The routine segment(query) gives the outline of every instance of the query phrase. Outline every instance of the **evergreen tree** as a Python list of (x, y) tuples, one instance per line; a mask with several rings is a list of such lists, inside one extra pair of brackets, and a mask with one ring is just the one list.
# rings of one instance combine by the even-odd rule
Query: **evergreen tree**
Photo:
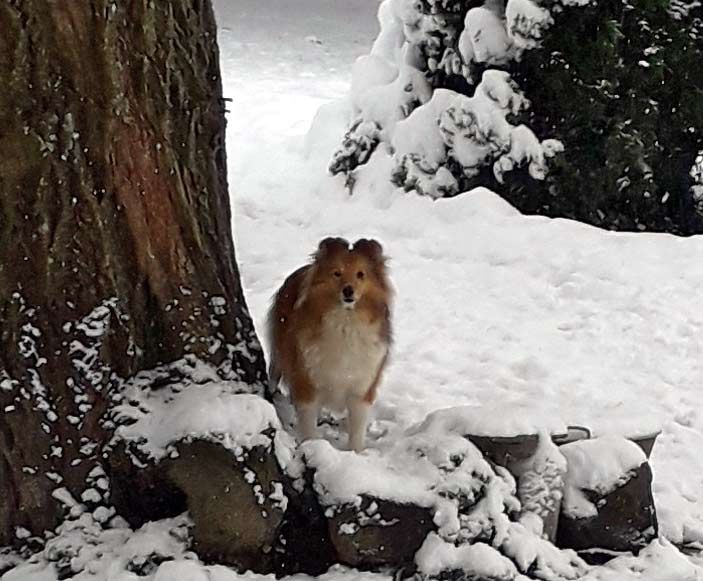
[[(566, 217), (617, 230), (652, 230), (689, 234), (703, 232), (700, 196), (695, 184), (695, 160), (703, 146), (703, 74), (702, 9), (696, 4), (665, 0), (552, 1), (536, 3), (531, 0), (488, 0), (481, 2), (450, 0), (385, 0), (379, 12), (381, 32), (371, 53), (356, 64), (352, 95), (357, 118), (331, 165), (332, 172), (346, 171), (352, 186), (372, 155), (391, 157), (392, 164), (370, 164), (391, 169), (389, 179), (408, 190), (437, 197), (458, 194), (480, 185), (490, 187), (524, 212)], [(380, 112), (365, 105), (383, 92), (397, 104)], [(407, 80), (399, 93), (388, 90), (401, 76)], [(498, 87), (496, 71), (507, 73)], [(380, 74), (385, 65), (397, 74)]]

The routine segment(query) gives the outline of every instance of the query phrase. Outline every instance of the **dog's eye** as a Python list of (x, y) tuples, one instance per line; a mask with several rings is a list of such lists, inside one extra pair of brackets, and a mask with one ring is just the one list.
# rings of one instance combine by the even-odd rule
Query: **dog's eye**
[(333, 271), (335, 272), (333, 273), (336, 278), (340, 278), (341, 276), (341, 272), (339, 270), (335, 270), (337, 271)]
[(365, 275), (363, 271), (358, 271), (356, 275), (358, 279), (363, 279)]

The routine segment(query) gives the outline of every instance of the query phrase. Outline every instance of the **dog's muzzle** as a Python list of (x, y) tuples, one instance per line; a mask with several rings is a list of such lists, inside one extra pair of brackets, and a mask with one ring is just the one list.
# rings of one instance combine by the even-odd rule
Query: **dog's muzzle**
[(354, 289), (349, 284), (342, 289), (342, 300), (345, 304), (345, 306), (352, 306), (356, 301), (354, 294)]

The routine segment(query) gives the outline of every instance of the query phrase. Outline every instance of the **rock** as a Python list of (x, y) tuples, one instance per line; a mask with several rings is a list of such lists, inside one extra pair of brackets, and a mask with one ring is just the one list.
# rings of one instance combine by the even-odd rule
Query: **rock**
[[(509, 486), (496, 481), (492, 504), (487, 501), (486, 488), (496, 475), (476, 447), (462, 437), (454, 434), (428, 433), (421, 431), (403, 436), (388, 449), (368, 449), (362, 454), (335, 449), (327, 440), (306, 441), (301, 447), (305, 463), (312, 474), (313, 488), (328, 520), (330, 538), (339, 562), (361, 569), (385, 567), (407, 570), (414, 569), (414, 555), (430, 532), (436, 530), (453, 537), (492, 535), (493, 527), (490, 511), (500, 504), (498, 499)], [(480, 503), (484, 503), (475, 522), (465, 530), (466, 515)]]
[(658, 431), (644, 436), (629, 438), (634, 442), (644, 451), (645, 455), (649, 458), (656, 441), (657, 437), (661, 434), (661, 431)]
[(366, 569), (380, 566), (403, 567), (411, 563), (416, 553), (429, 533), (435, 529), (432, 509), (375, 498), (364, 495), (360, 506), (349, 505), (331, 508), (326, 511), (329, 521), (330, 538), (337, 552), (339, 562), (353, 567)]
[[(542, 534), (551, 541), (555, 541), (563, 488), (563, 478), (566, 468), (565, 460), (549, 437), (542, 438), (534, 433), (509, 437), (479, 436), (469, 435), (465, 436), (480, 449), (484, 456), (496, 464), (509, 470), (516, 480), (517, 488), (517, 496), (522, 506), (520, 518), (531, 528), (538, 534)], [(528, 515), (536, 515), (541, 523), (540, 527), (533, 526), (534, 520)]]
[(302, 486), (294, 486), (291, 482), (286, 485), (285, 492), (289, 500), (288, 506), (280, 534), (275, 559), (275, 573), (278, 578), (302, 573), (312, 576), (322, 575), (338, 560), (335, 548), (331, 541), (327, 519), (314, 491), (312, 486), (313, 474), (308, 470), (299, 481)]
[(196, 441), (177, 444), (178, 458), (165, 460), (169, 477), (185, 493), (189, 513), (194, 523), (193, 532), (194, 548), (202, 559), (261, 573), (271, 573), (274, 569), (274, 550), (287, 506), (287, 498), (283, 492), (284, 476), (270, 447), (257, 446), (249, 450), (239, 449), (238, 455), (213, 441)]
[(568, 462), (566, 491), (558, 528), (556, 543), (559, 547), (581, 550), (598, 548), (608, 551), (629, 551), (636, 552), (656, 537), (658, 528), (651, 486), (652, 473), (643, 451), (634, 443), (623, 438), (604, 437), (567, 444), (561, 448)]
[(121, 516), (135, 529), (140, 527), (149, 521), (154, 521), (176, 516), (186, 511), (186, 499), (184, 494), (169, 478), (165, 471), (164, 466), (140, 452), (132, 442), (119, 442), (109, 453), (106, 465), (110, 482), (110, 502)]
[(164, 386), (158, 389), (145, 389), (138, 383), (126, 388), (112, 414), (116, 426), (112, 449), (109, 453), (113, 500), (130, 524), (137, 525), (144, 520), (181, 514), (186, 508), (193, 522), (192, 535), (194, 548), (204, 560), (228, 564), (238, 569), (267, 574), (279, 569), (279, 558), (287, 552), (281, 547), (284, 516), (288, 507), (289, 475), (284, 471), (292, 470), (294, 441), (281, 427), (275, 408), (260, 396), (240, 391), (242, 386), (226, 381), (211, 381), (204, 383), (189, 382)]
[[(538, 446), (540, 434), (544, 433), (551, 434), (553, 439), (563, 438), (568, 427), (555, 415), (538, 406), (517, 404), (477, 406), (460, 406), (438, 410), (430, 413), (414, 431), (421, 432), (439, 432), (456, 434), (468, 439), (481, 451), (485, 458), (498, 465), (510, 469), (513, 462), (526, 460), (534, 454)], [(529, 361), (524, 363), (525, 369), (521, 369), (520, 373), (535, 373), (534, 364)]]
[(539, 436), (535, 434), (513, 436), (509, 437), (477, 436), (468, 434), (466, 436), (483, 454), (488, 459), (496, 464), (510, 469), (513, 463), (526, 460), (532, 456), (537, 450), (539, 442)]

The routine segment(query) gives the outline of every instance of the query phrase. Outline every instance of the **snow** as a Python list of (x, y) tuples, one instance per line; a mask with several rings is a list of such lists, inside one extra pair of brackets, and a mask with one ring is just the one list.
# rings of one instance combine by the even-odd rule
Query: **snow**
[(477, 478), (488, 479), (492, 474), (491, 468), (476, 447), (463, 437), (447, 433), (427, 432), (418, 429), (412, 434), (393, 443), (386, 449), (370, 449), (361, 454), (349, 451), (338, 450), (325, 440), (316, 440), (303, 443), (300, 449), (307, 466), (315, 471), (314, 477), (315, 485), (322, 504), (328, 506), (347, 504), (360, 505), (362, 494), (402, 504), (413, 504), (426, 507), (443, 505), (439, 491), (445, 491), (454, 486), (466, 488), (467, 498), (478, 493), (470, 487), (482, 486), (483, 482), (473, 482)]
[(646, 456), (640, 447), (632, 441), (616, 436), (603, 436), (603, 437), (579, 441), (564, 445), (560, 449), (568, 463), (567, 486), (573, 488), (594, 491), (604, 496), (621, 485), (629, 478), (630, 474), (646, 461)]
[[(703, 286), (703, 265), (691, 259), (703, 251), (703, 239), (653, 234), (617, 234), (568, 221), (523, 216), (493, 193), (480, 189), (454, 199), (431, 200), (399, 192), (384, 179), (394, 162), (380, 145), (367, 164), (376, 168), (359, 176), (349, 197), (341, 177), (330, 178), (325, 170), (353, 115), (348, 98), (353, 62), (373, 45), (375, 15), (357, 2), (337, 3), (344, 14), (331, 25), (302, 33), (321, 36), (333, 64), (326, 72), (314, 44), (291, 56), (274, 40), (261, 39), (255, 75), (249, 59), (254, 49), (240, 56), (238, 34), (221, 32), (226, 94), (237, 98), (233, 104), (228, 137), (230, 179), (234, 193), (234, 232), (246, 296), (261, 335), (270, 297), (289, 272), (304, 263), (323, 235), (378, 236), (391, 256), (390, 266), (397, 298), (394, 314), (395, 342), (390, 365), (381, 388), (370, 433), (371, 459), (434, 411), (459, 405), (485, 409), (479, 415), (490, 432), (503, 425), (538, 429), (546, 418), (558, 432), (564, 425), (586, 425), (596, 434), (639, 436), (663, 429), (652, 454), (656, 500), (662, 532), (674, 542), (703, 542), (703, 461), (697, 452), (703, 444), (703, 396), (699, 388), (703, 370), (703, 297), (694, 290)], [(400, 60), (403, 22), (387, 2), (378, 10), (385, 32), (375, 43), (372, 54), (391, 63)], [(657, 547), (652, 552), (678, 570), (677, 562), (690, 563), (671, 548)], [(643, 572), (626, 574), (637, 580), (657, 568), (645, 555), (638, 559)], [(303, 15), (291, 15), (285, 28), (294, 34), (304, 21)], [(312, 13), (328, 3), (305, 0)], [(373, 82), (390, 83), (390, 73)], [(250, 28), (246, 18), (236, 30)], [(301, 69), (311, 71), (303, 83)], [(350, 43), (350, 33), (363, 40)]]
[[(389, 28), (394, 38), (402, 21), (399, 50), (382, 49), (375, 45), (370, 54), (358, 59), (353, 67), (350, 97), (352, 104), (350, 114), (354, 120), (341, 148), (336, 151), (330, 169), (333, 173), (345, 172), (354, 181), (375, 182), (367, 176), (391, 165), (375, 163), (366, 167), (370, 152), (379, 141), (390, 145), (388, 151), (395, 161), (387, 180), (435, 199), (459, 193), (458, 179), (475, 177), (483, 166), (492, 165), (497, 181), (502, 182), (505, 173), (524, 165), (533, 179), (544, 180), (547, 172), (547, 159), (564, 149), (562, 144), (554, 139), (539, 140), (527, 125), (513, 126), (506, 118), (529, 108), (530, 103), (521, 93), (507, 72), (490, 68), (484, 71), (473, 96), (469, 97), (451, 90), (432, 91), (420, 70), (414, 66), (420, 59), (412, 55), (420, 44), (432, 41), (440, 44), (439, 36), (452, 34), (442, 19), (421, 14), (417, 3), (403, 0), (386, 0), (380, 9), (381, 39)], [(465, 16), (465, 27), (458, 40), (459, 57), (453, 50), (443, 54), (441, 63), (427, 61), (430, 71), (440, 67), (454, 74), (462, 74), (472, 85), (478, 81), (471, 73), (471, 62), (487, 65), (501, 65), (519, 57), (521, 50), (538, 47), (544, 29), (552, 23), (551, 13), (527, 0), (509, 0), (504, 20), (500, 3), (488, 2), (483, 6), (470, 9)], [(355, 159), (355, 164), (339, 164), (340, 159)], [(453, 172), (447, 169), (450, 161), (456, 166)], [(374, 130), (373, 139), (368, 139), (370, 126)]]
[(514, 44), (521, 50), (538, 48), (546, 29), (553, 25), (553, 20), (548, 10), (539, 6), (530, 0), (508, 0), (506, 7), (506, 27)]
[(479, 543), (457, 547), (443, 541), (438, 535), (431, 533), (426, 540), (416, 555), (416, 563), (421, 572), (428, 575), (437, 575), (443, 571), (450, 570), (457, 570), (466, 572), (469, 576), (505, 579), (503, 578), (513, 579), (516, 573), (515, 565), (508, 559), (495, 552), (490, 546), (484, 543)]
[(607, 567), (602, 567), (592, 571), (584, 577), (582, 581), (699, 581), (701, 577), (701, 568), (693, 564), (669, 542), (663, 541), (655, 541), (641, 551), (638, 557), (626, 556), (619, 557), (610, 562)]
[(562, 434), (567, 431), (567, 427), (552, 410), (545, 409), (537, 402), (523, 401), (518, 403), (503, 405), (499, 404), (493, 405), (454, 406), (429, 413), (419, 429), (426, 431), (439, 433), (447, 431), (464, 436), (468, 435), (498, 437), (512, 437), (522, 435), (536, 435), (543, 431), (553, 434)]
[(465, 63), (476, 62), (491, 65), (499, 65), (507, 63), (511, 58), (511, 41), (505, 28), (505, 24), (497, 13), (487, 7), (483, 6), (470, 9), (467, 13), (465, 18), (464, 29), (459, 38), (459, 51)]
[[(538, 534), (543, 534), (543, 521), (553, 514), (557, 514), (560, 509), (563, 496), (564, 480), (567, 469), (567, 462), (557, 446), (553, 443), (548, 433), (544, 430), (540, 435), (537, 450), (531, 457), (518, 463), (512, 470), (518, 480), (518, 492), (522, 505), (520, 522), (527, 528), (534, 530)], [(541, 519), (534, 519), (533, 515), (537, 515)]]
[(400, 157), (410, 154), (418, 155), (435, 168), (441, 163), (446, 161), (446, 146), (439, 129), (439, 118), (441, 114), (450, 104), (456, 95), (453, 91), (439, 89), (434, 92), (430, 101), (417, 108), (410, 116), (397, 123), (391, 142), (396, 156)]
[[(357, 95), (352, 91), (352, 102), (357, 110), (356, 115), (367, 121), (379, 124), (389, 136), (393, 135), (393, 131), (396, 123), (405, 118), (414, 107), (416, 102), (425, 103), (431, 98), (431, 90), (429, 84), (420, 70), (408, 64), (402, 64), (399, 69), (395, 72), (393, 81), (386, 84), (381, 84), (362, 90)], [(359, 79), (353, 88), (368, 86), (374, 79), (363, 78), (365, 74), (374, 77), (378, 76), (378, 67), (366, 61), (371, 73), (366, 73), (366, 67), (357, 67)]]
[[(692, 581), (703, 577), (703, 561), (682, 555), (671, 543), (703, 543), (703, 394), (700, 388), (703, 371), (703, 271), (703, 239), (654, 234), (614, 234), (569, 221), (523, 216), (492, 192), (480, 189), (456, 198), (433, 200), (402, 192), (388, 184), (392, 153), (379, 146), (349, 196), (342, 177), (330, 177), (326, 170), (334, 148), (339, 145), (354, 112), (349, 97), (353, 63), (373, 45), (374, 65), (374, 74), (354, 73), (357, 108), (376, 106), (361, 97), (395, 82), (393, 64), (413, 57), (402, 50), (408, 2), (384, 2), (378, 12), (385, 29), (375, 42), (375, 3), (370, 0), (302, 0), (295, 11), (286, 0), (217, 0), (225, 97), (231, 97), (227, 144), (237, 255), (247, 301), (262, 340), (270, 297), (288, 273), (305, 262), (323, 236), (378, 237), (388, 253), (397, 298), (394, 313), (395, 343), (369, 434), (370, 449), (359, 455), (335, 449), (334, 430), (327, 430), (329, 441), (310, 442), (302, 448), (319, 469), (317, 484), (329, 492), (329, 500), (354, 502), (364, 492), (434, 501), (428, 489), (438, 465), (413, 462), (400, 472), (400, 462), (410, 454), (405, 445), (430, 412), (436, 412), (422, 429), (426, 443), (457, 442), (451, 436), (470, 417), (472, 430), (505, 434), (561, 431), (566, 425), (586, 425), (598, 435), (643, 435), (662, 429), (651, 459), (655, 477), (655, 497), (663, 540), (654, 542), (636, 557), (622, 557), (583, 573), (586, 581)], [(78, 581), (135, 581), (125, 566), (153, 553), (169, 558), (138, 579), (210, 579), (214, 581), (271, 581), (271, 577), (235, 573), (221, 566), (205, 566), (186, 550), (179, 532), (187, 523), (183, 517), (149, 524), (137, 531), (104, 524), (105, 512), (78, 517), (89, 534), (67, 525), (51, 546), (80, 551)], [(261, 428), (278, 422), (271, 409), (217, 383), (196, 398), (188, 387), (174, 394), (168, 412), (163, 399), (146, 394), (131, 412), (138, 423), (123, 429), (122, 436), (146, 442), (148, 451), (158, 456), (169, 452), (169, 444), (188, 433), (228, 438), (232, 447), (259, 442)], [(496, 541), (520, 563), (531, 562), (529, 551), (547, 552), (549, 545), (537, 546), (524, 523), (505, 523)], [(439, 566), (438, 559), (463, 565), (466, 553), (437, 536), (429, 538), (417, 559), (425, 571)], [(54, 567), (39, 559), (22, 564), (0, 578), (4, 581), (57, 581)], [(388, 581), (389, 576), (337, 568), (319, 578), (323, 581)], [(615, 457), (620, 472), (635, 461), (634, 448), (618, 445)], [(454, 513), (439, 513), (442, 535), (459, 534)], [(480, 564), (509, 567), (491, 547), (475, 545), (486, 554)], [(370, 474), (366, 482), (344, 478), (353, 466)], [(10, 380), (0, 372), (0, 389), (8, 389)], [(425, 435), (435, 429), (442, 431), (444, 440)]]
[[(243, 451), (257, 446), (270, 447), (275, 442), (275, 448), (285, 468), (286, 454), (290, 454), (291, 437), (280, 429), (280, 423), (274, 407), (258, 395), (235, 392), (231, 382), (211, 382), (204, 385), (192, 384), (181, 386), (177, 385), (152, 391), (144, 390), (139, 386), (132, 390), (128, 390), (126, 402), (116, 407), (116, 420), (119, 426), (115, 438), (136, 443), (141, 451), (156, 461), (175, 452), (174, 446), (179, 442), (200, 439), (216, 441), (239, 457)], [(276, 430), (272, 438), (268, 430)]]

